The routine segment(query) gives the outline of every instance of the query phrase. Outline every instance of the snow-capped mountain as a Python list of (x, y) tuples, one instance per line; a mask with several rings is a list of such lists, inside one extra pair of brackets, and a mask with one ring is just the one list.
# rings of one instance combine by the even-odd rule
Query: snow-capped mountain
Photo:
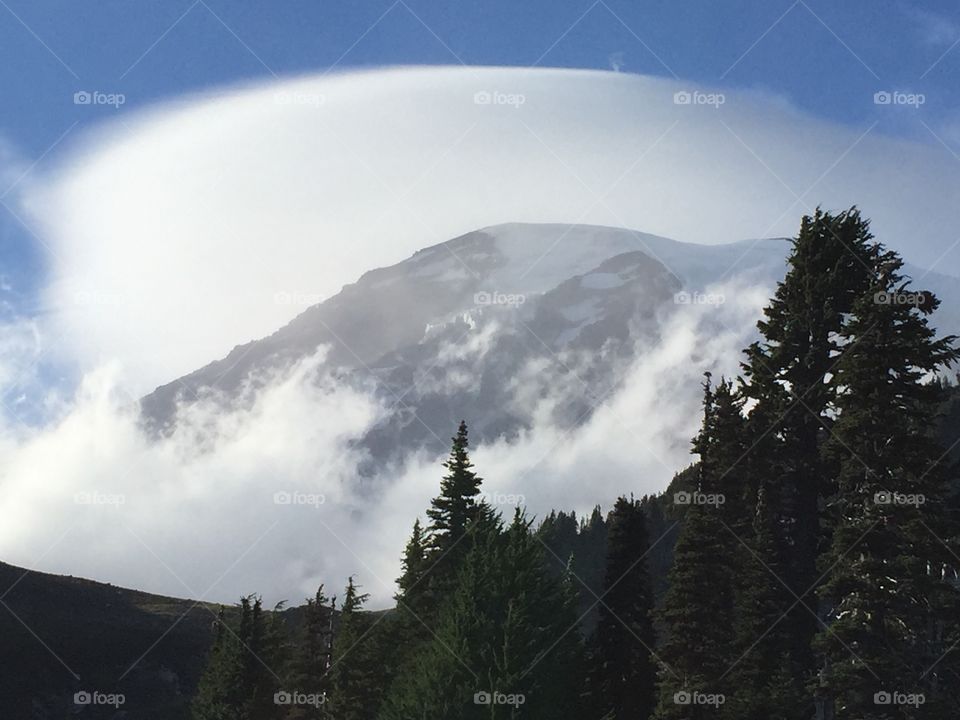
[[(665, 319), (687, 302), (711, 301), (707, 290), (727, 281), (772, 290), (784, 272), (788, 241), (771, 239), (710, 246), (695, 245), (624, 229), (582, 225), (508, 224), (485, 228), (420, 251), (394, 266), (372, 270), (328, 300), (309, 308), (271, 336), (236, 347), (229, 355), (154, 391), (141, 401), (146, 423), (161, 433), (176, 421), (177, 406), (214, 393), (228, 404), (269, 374), (326, 347), (322, 370), (336, 374), (339, 382), (372, 385), (390, 411), (361, 441), (372, 460), (397, 459), (400, 450), (442, 450), (455, 423), (463, 416), (471, 417), (473, 437), (480, 441), (513, 436), (532, 425), (535, 413), (549, 412), (551, 421), (568, 428), (584, 421), (607, 394), (614, 390), (621, 370), (644, 348), (656, 344)], [(948, 330), (960, 326), (952, 316), (960, 280), (915, 270), (911, 273), (945, 300), (939, 324)]]

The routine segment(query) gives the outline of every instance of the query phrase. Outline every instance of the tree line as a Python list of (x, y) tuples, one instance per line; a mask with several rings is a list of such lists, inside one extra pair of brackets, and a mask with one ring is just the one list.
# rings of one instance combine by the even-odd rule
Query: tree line
[(872, 238), (868, 221), (855, 208), (836, 214), (820, 211), (803, 218), (786, 270), (758, 325), (759, 339), (744, 350), (739, 376), (703, 382), (702, 425), (691, 447), (697, 461), (678, 475), (663, 496), (620, 497), (605, 517), (598, 507), (587, 517), (552, 511), (537, 527), (522, 508), (506, 519), (481, 498), (481, 480), (471, 461), (466, 423), (457, 428), (438, 493), (404, 547), (395, 608), (378, 614), (362, 610), (366, 597), (351, 577), (340, 605), (320, 588), (292, 624), (251, 596), (218, 618), (207, 666), (192, 704), (195, 720), (497, 718), (832, 720), (960, 717), (960, 557), (956, 463), (942, 417), (960, 415), (957, 391), (943, 379), (943, 370), (960, 359), (955, 337), (938, 337), (928, 320), (940, 302), (929, 292), (911, 288), (899, 256)]

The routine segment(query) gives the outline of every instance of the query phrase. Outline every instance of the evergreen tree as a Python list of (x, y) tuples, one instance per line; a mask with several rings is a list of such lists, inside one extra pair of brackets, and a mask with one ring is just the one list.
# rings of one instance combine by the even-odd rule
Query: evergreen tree
[(583, 660), (572, 589), (567, 578), (554, 578), (546, 567), (542, 546), (529, 530), (529, 523), (519, 513), (505, 532), (500, 520), (482, 506), (471, 531), (473, 541), (459, 573), (455, 591), (443, 610), (437, 634), (417, 657), (389, 695), (380, 716), (385, 720), (434, 717), (446, 720), (519, 717), (543, 720), (576, 716), (580, 712)]
[(581, 628), (584, 635), (592, 635), (598, 616), (598, 604), (595, 599), (602, 594), (605, 570), (607, 537), (606, 522), (598, 505), (592, 512), (588, 520), (579, 522), (575, 512), (553, 511), (544, 519), (536, 533), (547, 550), (546, 561), (553, 577), (561, 577), (568, 573), (575, 579), (573, 590), (577, 598), (577, 614), (581, 619)]
[[(308, 597), (304, 610), (304, 625), (297, 646), (291, 673), (291, 687), (283, 688), (289, 692), (296, 691), (307, 695), (324, 696), (329, 693), (329, 681), (328, 672), (330, 667), (333, 632), (333, 619), (335, 607), (335, 599), (328, 599), (321, 583), (313, 599)], [(289, 707), (286, 717), (289, 720), (317, 720), (325, 716), (325, 707), (305, 703)]]
[(602, 593), (605, 576), (609, 526), (599, 505), (593, 508), (589, 517), (581, 520), (576, 544), (573, 552), (574, 564), (578, 578), (587, 586), (580, 590), (581, 601), (579, 607), (584, 634), (588, 636), (594, 634), (599, 616), (599, 606), (596, 602), (596, 597)]
[(481, 478), (473, 471), (473, 465), (469, 458), (468, 451), (469, 444), (467, 426), (465, 422), (461, 421), (456, 435), (452, 440), (452, 447), (450, 455), (444, 465), (447, 471), (441, 482), (440, 493), (431, 503), (431, 508), (426, 511), (431, 522), (429, 529), (431, 551), (438, 556), (443, 556), (453, 552), (455, 547), (464, 536), (468, 524), (476, 515), (477, 497), (480, 493)]
[(789, 653), (790, 639), (782, 622), (777, 622), (796, 600), (777, 579), (785, 574), (776, 548), (774, 520), (766, 505), (766, 488), (761, 486), (757, 498), (751, 532), (736, 554), (736, 572), (734, 590), (734, 635), (729, 663), (725, 672), (725, 685), (731, 689), (725, 709), (729, 717), (741, 720), (807, 720), (811, 717), (810, 705), (800, 669)]
[(431, 582), (427, 575), (430, 565), (428, 542), (418, 518), (415, 522), (411, 536), (404, 550), (401, 564), (402, 574), (397, 580), (399, 591), (395, 597), (397, 605), (397, 614), (390, 622), (395, 639), (411, 649), (422, 635), (421, 631), (423, 618), (432, 616), (434, 598), (431, 592)]
[(761, 481), (770, 483), (769, 510), (776, 519), (776, 539), (786, 582), (801, 600), (783, 621), (789, 634), (792, 654), (804, 673), (811, 674), (814, 665), (809, 645), (818, 627), (814, 589), (817, 578), (817, 557), (829, 543), (828, 529), (820, 526), (819, 504), (834, 491), (827, 481), (834, 474), (821, 453), (823, 440), (831, 426), (837, 379), (830, 374), (841, 348), (838, 339), (856, 298), (863, 294), (871, 280), (876, 253), (868, 225), (856, 208), (835, 215), (817, 210), (813, 216), (804, 217), (789, 259), (789, 269), (758, 324), (762, 339), (746, 349), (744, 394), (755, 403), (749, 415), (747, 443), (752, 456), (749, 485), (755, 493)]
[(213, 645), (192, 706), (194, 720), (269, 720), (282, 717), (283, 709), (274, 702), (274, 694), (279, 688), (279, 677), (272, 667), (283, 668), (281, 630), (273, 617), (268, 620), (264, 615), (260, 598), (249, 596), (241, 599), (239, 607), (239, 622), (235, 628), (231, 628), (222, 609), (216, 622)]
[[(933, 420), (944, 400), (944, 388), (929, 376), (960, 357), (953, 337), (937, 339), (926, 318), (939, 304), (933, 294), (909, 290), (900, 272), (902, 263), (896, 253), (884, 251), (878, 259), (874, 283), (855, 303), (853, 318), (841, 334), (846, 346), (836, 371), (840, 414), (826, 448), (837, 464), (837, 492), (829, 509), (836, 524), (832, 546), (823, 563), (830, 574), (820, 593), (833, 607), (830, 626), (816, 640), (824, 661), (820, 676), (821, 690), (833, 703), (837, 719), (869, 720), (892, 717), (954, 718), (958, 716), (956, 651), (948, 653), (960, 609), (958, 590), (946, 581), (946, 569), (956, 561), (957, 536), (944, 511), (949, 491), (943, 462), (944, 450), (937, 441)], [(925, 697), (922, 706), (898, 703), (896, 693)], [(877, 705), (878, 693), (889, 693), (894, 703)]]
[(448, 458), (443, 465), (447, 472), (442, 478), (439, 495), (433, 499), (427, 513), (430, 522), (426, 534), (415, 527), (415, 544), (407, 549), (415, 553), (419, 544), (423, 550), (423, 558), (410, 558), (417, 570), (405, 571), (402, 581), (410, 586), (407, 590), (401, 589), (399, 604), (418, 626), (423, 623), (432, 628), (436, 623), (440, 604), (454, 589), (458, 569), (472, 542), (466, 536), (469, 525), (477, 516), (481, 479), (474, 471), (470, 458), (467, 425), (461, 420)]
[(194, 720), (235, 720), (239, 714), (240, 704), (238, 692), (239, 674), (239, 645), (227, 625), (225, 609), (220, 607), (213, 629), (213, 643), (191, 707)]
[(728, 653), (732, 641), (730, 624), (730, 601), (722, 590), (728, 586), (729, 570), (727, 566), (729, 557), (715, 540), (725, 532), (715, 508), (701, 505), (688, 507), (675, 550), (675, 563), (669, 574), (669, 585), (660, 614), (666, 635), (658, 653), (663, 665), (660, 674), (660, 695), (655, 718), (685, 720), (702, 713), (706, 718), (711, 708), (691, 707), (681, 703), (685, 694), (696, 693), (707, 695), (725, 694), (726, 687), (721, 680), (728, 667)]
[(329, 671), (331, 690), (329, 698), (329, 712), (339, 720), (367, 720), (375, 716), (380, 698), (374, 690), (378, 687), (375, 669), (376, 664), (381, 661), (377, 656), (377, 648), (370, 638), (370, 623), (361, 610), (369, 595), (360, 592), (351, 576), (348, 581), (333, 647), (332, 664)]
[(709, 377), (704, 384), (703, 421), (701, 431), (694, 441), (694, 450), (702, 456), (696, 470), (698, 479), (696, 494), (679, 493), (677, 498), (684, 506), (683, 524), (674, 552), (674, 563), (668, 577), (668, 589), (659, 614), (666, 636), (658, 651), (661, 662), (659, 697), (655, 717), (664, 720), (717, 717), (717, 705), (703, 701), (706, 697), (717, 698), (728, 694), (727, 685), (722, 681), (730, 664), (729, 654), (732, 641), (732, 576), (730, 544), (724, 540), (731, 537), (724, 525), (717, 489), (723, 466), (719, 461), (716, 437), (717, 405)]
[(619, 497), (609, 518), (608, 552), (605, 579), (592, 658), (591, 701), (597, 717), (624, 720), (649, 717), (655, 705), (656, 670), (652, 657), (655, 641), (651, 617), (653, 602), (646, 562), (649, 543), (644, 512), (639, 502)]
[[(543, 544), (549, 549), (548, 558), (548, 564), (557, 576), (563, 574), (567, 567), (567, 560), (572, 556), (576, 556), (578, 548), (578, 522), (575, 512), (556, 511), (552, 510), (544, 519), (536, 531)], [(580, 564), (576, 562), (575, 567)]]
[(411, 536), (405, 548), (402, 561), (402, 575), (397, 581), (401, 597), (411, 606), (414, 602), (414, 594), (427, 569), (426, 541), (419, 518), (414, 523)]

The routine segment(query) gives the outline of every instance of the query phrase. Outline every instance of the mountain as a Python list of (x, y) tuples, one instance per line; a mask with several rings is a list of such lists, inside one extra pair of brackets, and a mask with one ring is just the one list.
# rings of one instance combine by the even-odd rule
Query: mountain
[[(710, 301), (707, 290), (727, 281), (771, 290), (784, 271), (789, 242), (784, 239), (749, 240), (725, 245), (696, 245), (625, 229), (600, 226), (514, 223), (485, 228), (424, 249), (398, 264), (370, 271), (332, 297), (311, 307), (268, 337), (236, 347), (227, 356), (155, 390), (140, 401), (144, 421), (155, 433), (169, 432), (176, 422), (178, 406), (209, 396), (226, 405), (240, 402), (272, 373), (327, 347), (320, 371), (334, 373), (341, 383), (372, 385), (390, 412), (360, 440), (372, 464), (400, 459), (403, 452), (422, 448), (441, 453), (450, 430), (465, 412), (470, 413), (472, 437), (481, 442), (501, 437), (511, 438), (532, 426), (539, 403), (551, 397), (550, 417), (563, 428), (585, 421), (598, 401), (614, 389), (621, 369), (658, 341), (663, 321), (687, 302)], [(954, 311), (960, 299), (960, 280), (908, 267), (922, 283), (945, 298), (939, 324), (960, 329)]]

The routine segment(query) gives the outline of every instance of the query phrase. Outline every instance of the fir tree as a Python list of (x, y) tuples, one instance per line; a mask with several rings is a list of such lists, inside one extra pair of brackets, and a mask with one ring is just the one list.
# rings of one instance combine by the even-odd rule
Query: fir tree
[[(397, 681), (379, 717), (389, 720), (442, 716), (445, 720), (520, 717), (542, 720), (577, 716), (582, 685), (583, 660), (571, 585), (566, 579), (553, 577), (546, 567), (542, 546), (529, 530), (529, 523), (519, 514), (505, 532), (500, 520), (482, 506), (472, 530), (473, 541), (461, 568), (454, 593), (444, 607), (436, 637), (417, 655), (407, 672)], [(501, 698), (513, 697), (515, 702), (486, 702), (499, 692)]]
[(361, 610), (369, 595), (360, 592), (351, 576), (348, 581), (333, 647), (332, 664), (329, 671), (331, 691), (329, 698), (329, 712), (339, 720), (367, 720), (375, 716), (380, 698), (374, 690), (378, 685), (375, 678), (375, 665), (381, 660), (377, 658), (377, 648), (370, 638), (370, 623)]
[(730, 545), (725, 539), (731, 536), (725, 527), (718, 488), (719, 479), (724, 470), (717, 439), (717, 402), (708, 373), (704, 388), (702, 428), (692, 445), (701, 458), (697, 467), (697, 485), (695, 493), (679, 492), (675, 499), (684, 508), (683, 523), (674, 552), (674, 563), (668, 576), (668, 589), (659, 615), (664, 628), (665, 638), (658, 652), (661, 663), (659, 696), (655, 717), (664, 720), (682, 720), (716, 713), (716, 707), (696, 702), (685, 704), (683, 699), (726, 696), (727, 686), (722, 681), (728, 668), (732, 634), (733, 591)]
[[(305, 694), (323, 697), (330, 692), (328, 672), (331, 662), (331, 656), (335, 599), (328, 599), (321, 584), (313, 598), (308, 598), (304, 610), (304, 623), (297, 647), (291, 673), (291, 688), (285, 688), (288, 692), (295, 691)], [(325, 716), (325, 708), (316, 705), (300, 704), (290, 708), (286, 716), (287, 720), (317, 720)]]
[(599, 619), (592, 658), (591, 701), (597, 717), (624, 720), (649, 717), (655, 705), (656, 669), (651, 655), (655, 642), (651, 618), (652, 594), (646, 563), (649, 542), (644, 513), (639, 502), (619, 497), (608, 520), (608, 551), (604, 589), (600, 602)]
[(283, 668), (281, 629), (275, 615), (269, 619), (264, 616), (260, 597), (248, 596), (241, 599), (239, 607), (239, 622), (235, 628), (231, 628), (222, 609), (217, 619), (213, 646), (192, 707), (194, 720), (268, 720), (281, 717), (284, 709), (274, 702), (274, 694), (279, 688), (279, 677), (273, 668)]
[(191, 707), (194, 720), (234, 720), (238, 717), (240, 709), (240, 700), (238, 692), (239, 674), (239, 645), (235, 636), (228, 627), (225, 610), (221, 607), (214, 623), (213, 632), (213, 643)]
[(854, 302), (869, 285), (876, 252), (867, 223), (855, 208), (835, 215), (819, 211), (803, 219), (789, 259), (789, 269), (758, 324), (762, 339), (746, 349), (744, 394), (756, 403), (749, 416), (748, 443), (752, 455), (750, 485), (755, 492), (760, 482), (771, 482), (768, 507), (776, 519), (776, 538), (786, 582), (801, 600), (784, 621), (791, 639), (790, 652), (807, 675), (814, 669), (810, 643), (818, 627), (814, 586), (817, 579), (817, 559), (830, 540), (819, 520), (819, 503), (833, 492), (826, 479), (833, 475), (822, 455), (822, 441), (830, 427), (837, 380), (830, 375), (840, 349), (838, 338)]
[(810, 703), (802, 678), (802, 673), (789, 653), (790, 639), (783, 624), (778, 621), (796, 600), (777, 579), (785, 574), (776, 548), (774, 519), (766, 506), (766, 488), (761, 486), (757, 498), (751, 531), (736, 553), (736, 572), (734, 590), (734, 637), (731, 646), (732, 653), (724, 677), (725, 685), (731, 689), (725, 708), (728, 717), (740, 720), (807, 720), (811, 717)]
[(439, 495), (432, 500), (427, 515), (430, 521), (426, 534), (417, 538), (417, 543), (423, 546), (423, 558), (413, 561), (420, 566), (418, 579), (414, 580), (413, 576), (402, 578), (415, 592), (403, 591), (400, 603), (407, 614), (412, 614), (417, 624), (424, 623), (431, 627), (436, 623), (440, 603), (451, 593), (456, 581), (457, 571), (471, 544), (467, 534), (471, 522), (477, 517), (481, 478), (475, 473), (470, 458), (467, 425), (461, 421), (448, 458), (443, 464), (447, 472), (441, 480)]
[[(847, 346), (836, 369), (840, 415), (826, 448), (837, 463), (837, 492), (829, 509), (836, 524), (832, 546), (824, 562), (829, 575), (820, 595), (833, 606), (829, 628), (819, 634), (816, 642), (823, 658), (819, 689), (833, 702), (837, 719), (902, 717), (953, 718), (958, 715), (956, 651), (950, 653), (950, 633), (960, 615), (960, 595), (946, 580), (945, 570), (956, 561), (957, 537), (945, 514), (948, 487), (943, 460), (945, 452), (936, 439), (933, 420), (945, 397), (941, 384), (929, 381), (930, 375), (960, 357), (953, 337), (937, 339), (926, 318), (939, 305), (933, 294), (908, 290), (900, 272), (902, 262), (895, 253), (884, 251), (878, 260), (875, 281), (854, 305), (854, 317), (841, 335)], [(896, 694), (925, 698), (921, 706), (898, 702)], [(883, 697), (893, 697), (892, 704), (877, 704)]]
[(427, 513), (431, 522), (429, 529), (431, 551), (437, 555), (443, 555), (452, 550), (464, 536), (468, 524), (476, 515), (477, 497), (480, 493), (481, 478), (474, 472), (468, 453), (469, 444), (467, 426), (465, 422), (461, 421), (456, 435), (452, 440), (452, 447), (450, 455), (444, 465), (447, 471), (441, 482), (439, 496), (433, 499)]
[(593, 633), (598, 614), (596, 598), (602, 594), (606, 557), (606, 521), (597, 505), (586, 522), (579, 522), (575, 512), (553, 511), (544, 519), (536, 533), (547, 550), (547, 563), (553, 577), (561, 577), (566, 574), (575, 578), (574, 591), (577, 597), (577, 614), (581, 619), (581, 627), (585, 636)]
[(402, 561), (402, 576), (396, 580), (400, 591), (400, 595), (408, 604), (412, 604), (415, 590), (422, 580), (427, 569), (426, 541), (419, 518), (414, 523), (411, 536), (405, 548)]

